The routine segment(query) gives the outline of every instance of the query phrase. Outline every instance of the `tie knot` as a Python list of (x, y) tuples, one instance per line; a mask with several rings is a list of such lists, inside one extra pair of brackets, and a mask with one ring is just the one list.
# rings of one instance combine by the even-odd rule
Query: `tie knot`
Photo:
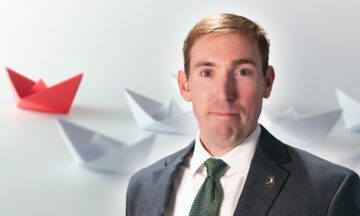
[(227, 164), (222, 160), (220, 159), (210, 158), (205, 161), (205, 165), (207, 170), (207, 176), (209, 177), (213, 177), (227, 166)]

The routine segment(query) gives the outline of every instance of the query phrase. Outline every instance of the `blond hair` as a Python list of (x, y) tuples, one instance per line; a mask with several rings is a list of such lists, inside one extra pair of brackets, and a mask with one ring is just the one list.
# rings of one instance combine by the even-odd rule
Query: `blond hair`
[(256, 41), (258, 45), (260, 52), (262, 63), (262, 68), (264, 76), (268, 67), (269, 52), (269, 48), (270, 44), (265, 31), (258, 25), (254, 22), (244, 17), (232, 14), (222, 13), (213, 15), (208, 16), (199, 21), (191, 30), (188, 34), (183, 46), (184, 66), (185, 72), (187, 77), (189, 77), (190, 70), (189, 66), (191, 57), (190, 54), (191, 49), (195, 42), (201, 37), (210, 34), (215, 35), (229, 33), (246, 33), (251, 35)]

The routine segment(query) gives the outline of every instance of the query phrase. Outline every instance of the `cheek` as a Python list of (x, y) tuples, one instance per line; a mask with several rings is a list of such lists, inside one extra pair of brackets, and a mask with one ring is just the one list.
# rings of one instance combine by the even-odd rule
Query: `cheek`
[(190, 92), (193, 104), (194, 103), (206, 103), (206, 101), (210, 98), (212, 93), (211, 92), (211, 88), (210, 88), (207, 86), (201, 85), (203, 84), (199, 82), (195, 85), (191, 85), (190, 88)]
[(254, 84), (255, 85), (247, 86), (243, 86), (243, 88), (239, 90), (240, 94), (240, 98), (242, 98), (243, 105), (247, 107), (248, 109), (256, 111), (255, 110), (262, 104), (262, 100), (263, 90), (261, 86)]
[(209, 91), (205, 88), (199, 85), (198, 85), (191, 87), (191, 100), (194, 112), (197, 117), (198, 118), (202, 118), (202, 116), (206, 116), (208, 111), (208, 109), (211, 103), (211, 98), (215, 98), (210, 95), (212, 95), (211, 91)]

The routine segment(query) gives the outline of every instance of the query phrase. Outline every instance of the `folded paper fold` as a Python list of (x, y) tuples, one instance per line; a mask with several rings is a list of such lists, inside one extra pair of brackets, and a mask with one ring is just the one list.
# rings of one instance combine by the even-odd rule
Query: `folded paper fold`
[(71, 155), (75, 162), (75, 163), (83, 165), (91, 169), (107, 172), (121, 174), (131, 174), (146, 165), (147, 157), (155, 141), (155, 135), (151, 135), (133, 143), (131, 145), (111, 138), (80, 126), (60, 118), (57, 118), (57, 122), (60, 128), (66, 144)]
[(270, 121), (284, 131), (308, 143), (322, 143), (335, 125), (342, 114), (342, 110), (336, 110), (307, 117), (299, 117), (298, 113), (293, 107), (289, 107), (282, 115), (275, 117), (267, 111)]
[(45, 83), (41, 79), (37, 82), (34, 81), (8, 68), (6, 69), (12, 85), (17, 105), (19, 108), (36, 111), (45, 112), (65, 114), (69, 112), (74, 99), (82, 78), (83, 74), (81, 73), (72, 78), (69, 79), (48, 88)]
[(197, 124), (194, 115), (192, 111), (183, 111), (177, 103), (172, 99), (165, 103), (161, 103), (149, 98), (130, 90), (125, 89), (125, 94), (131, 110), (136, 122), (141, 128), (152, 131), (157, 132), (167, 133), (184, 134), (194, 135), (197, 130)]
[(336, 92), (338, 100), (343, 111), (343, 116), (346, 128), (350, 130), (360, 132), (360, 102), (359, 102), (345, 94), (345, 93), (338, 89), (336, 89)]

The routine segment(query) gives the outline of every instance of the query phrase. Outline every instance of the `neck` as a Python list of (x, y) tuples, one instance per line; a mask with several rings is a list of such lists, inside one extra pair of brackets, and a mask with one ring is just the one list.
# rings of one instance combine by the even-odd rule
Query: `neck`
[(255, 130), (257, 125), (249, 131), (242, 134), (232, 134), (228, 136), (224, 137), (212, 133), (208, 136), (200, 131), (200, 141), (203, 146), (207, 151), (210, 154), (215, 157), (220, 157), (229, 152), (239, 145)]
[(220, 157), (224, 155), (228, 152), (229, 152), (236, 147), (236, 146), (225, 148), (216, 148), (216, 146), (214, 146), (204, 145), (202, 141), (200, 139), (201, 143), (206, 150), (211, 156), (216, 157)]

